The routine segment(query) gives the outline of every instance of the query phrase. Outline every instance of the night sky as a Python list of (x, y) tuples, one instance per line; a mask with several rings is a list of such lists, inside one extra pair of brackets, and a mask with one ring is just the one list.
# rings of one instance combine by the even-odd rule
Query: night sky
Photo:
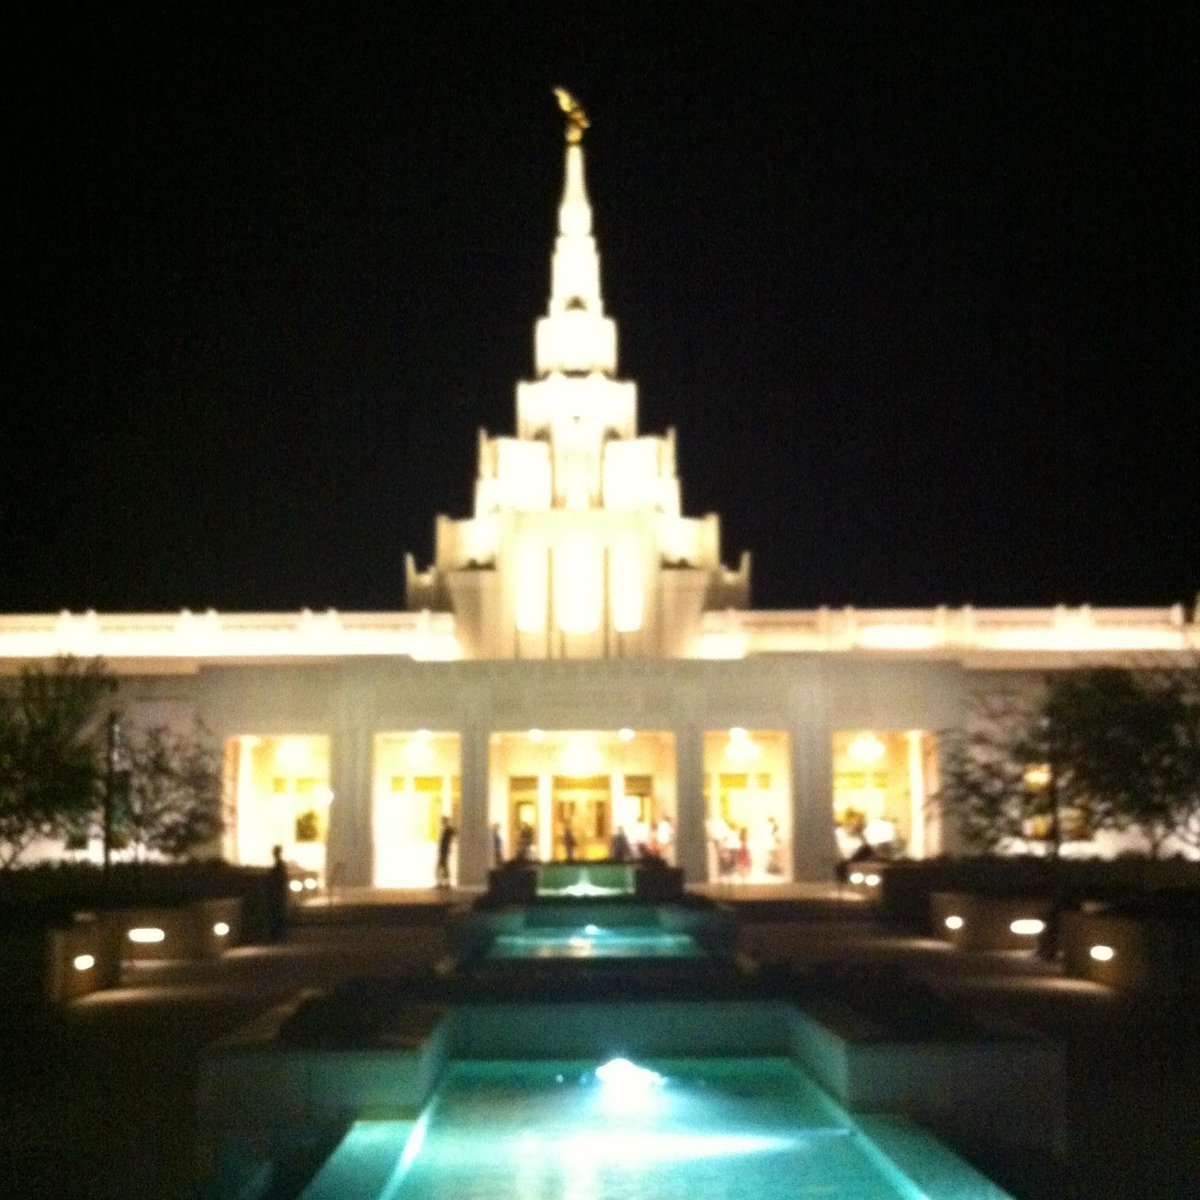
[(1200, 588), (1198, 377), (1200, 199), (1197, 23), (1181, 6), (1090, 5), (806, 4), (787, 17), (755, 4), (489, 6), (486, 24), (459, 5), (175, 5), (33, 5), (6, 28), (0, 611), (400, 608), (405, 550), (429, 562), (435, 514), (469, 515), (477, 429), (512, 432), (515, 381), (532, 372), (532, 323), (545, 309), (562, 159), (562, 124), (550, 88), (560, 82), (581, 97), (594, 123), (585, 144), (608, 311), (618, 321), (622, 374), (639, 382), (641, 429), (676, 427), (686, 512), (722, 514), (726, 561), (750, 549), (756, 607), (1190, 603)]

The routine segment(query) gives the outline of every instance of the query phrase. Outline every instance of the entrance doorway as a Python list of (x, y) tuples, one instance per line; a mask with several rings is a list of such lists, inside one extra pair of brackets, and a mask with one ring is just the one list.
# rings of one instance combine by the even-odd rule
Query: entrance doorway
[(928, 731), (848, 730), (833, 734), (834, 818), (839, 850), (844, 859), (865, 846), (880, 854), (920, 858), (939, 850), (939, 833), (930, 800), (937, 787), (936, 737)]
[(751, 730), (735, 727), (727, 731), (711, 731), (705, 733), (704, 756), (709, 878), (713, 880), (782, 883), (790, 877), (791, 814), (789, 738), (785, 731)]
[(233, 817), (226, 834), (226, 854), (241, 864), (267, 865), (272, 861), (272, 847), (281, 846), (284, 860), (323, 879), (326, 870), (325, 854), (330, 802), (330, 740), (327, 736), (295, 735), (246, 735), (231, 737), (226, 744), (226, 781), (231, 790)]
[(574, 836), (573, 858), (592, 861), (610, 856), (614, 833), (623, 826), (633, 854), (657, 852), (669, 861), (673, 858), (676, 803), (675, 745), (672, 733), (634, 730), (535, 730), (492, 733), (490, 742), (488, 823), (501, 827), (504, 858), (526, 857), (544, 862), (568, 858), (568, 828)]
[(555, 817), (553, 835), (553, 858), (558, 859), (592, 860), (608, 858), (612, 839), (612, 781), (610, 776), (597, 775), (588, 777), (555, 776), (553, 780), (553, 809)]
[[(373, 815), (374, 881), (377, 887), (427, 887), (435, 882), (438, 841), (444, 816), (458, 829), (460, 816), (460, 737), (454, 732), (415, 731), (378, 733), (374, 740), (374, 811)], [(456, 841), (452, 847), (451, 878), (456, 878)]]
[(509, 857), (523, 861), (529, 861), (539, 857), (538, 849), (541, 839), (541, 830), (538, 780), (536, 776), (514, 776), (509, 779), (509, 815), (507, 820)]

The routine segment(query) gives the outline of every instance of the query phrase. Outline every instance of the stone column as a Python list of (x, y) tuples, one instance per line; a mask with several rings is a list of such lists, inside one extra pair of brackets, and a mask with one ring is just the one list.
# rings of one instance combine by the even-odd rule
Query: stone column
[(832, 732), (826, 724), (800, 724), (792, 732), (791, 757), (793, 800), (792, 858), (794, 880), (830, 883), (834, 880), (833, 870), (838, 858), (834, 828)]
[(924, 768), (923, 733), (909, 729), (906, 733), (907, 767), (910, 800), (909, 813), (909, 833), (906, 853), (912, 858), (924, 858), (926, 851), (926, 785)]
[(347, 723), (336, 732), (331, 742), (331, 786), (333, 797), (330, 808), (326, 855), (326, 881), (332, 886), (370, 886), (373, 882), (373, 829), (372, 731), (366, 723)]
[(683, 869), (686, 881), (694, 883), (705, 882), (707, 878), (707, 850), (703, 782), (703, 732), (693, 724), (675, 729), (676, 777), (676, 865)]
[(461, 732), (461, 816), (458, 834), (458, 884), (464, 886), (485, 886), (490, 863), (489, 810), (489, 731), (486, 722), (476, 720), (466, 726)]

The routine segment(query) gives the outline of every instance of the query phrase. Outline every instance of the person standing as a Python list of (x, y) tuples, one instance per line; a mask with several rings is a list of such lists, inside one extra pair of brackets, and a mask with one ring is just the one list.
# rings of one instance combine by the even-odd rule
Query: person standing
[(569, 822), (564, 825), (563, 832), (563, 843), (566, 861), (572, 864), (575, 860), (576, 838), (572, 825)]
[(735, 853), (735, 863), (738, 874), (743, 880), (749, 876), (752, 865), (752, 855), (749, 840), (749, 832), (747, 827), (743, 826), (739, 832), (737, 846)]
[(519, 829), (516, 859), (521, 862), (530, 862), (533, 858), (535, 832), (532, 826), (527, 822), (522, 822)]
[(631, 860), (632, 854), (630, 843), (624, 826), (620, 826), (612, 836), (610, 848), (610, 857), (613, 861), (622, 862), (627, 862)]
[(272, 864), (270, 870), (266, 909), (268, 939), (274, 943), (286, 942), (287, 930), (287, 914), (289, 890), (288, 868), (283, 856), (283, 849), (280, 844), (272, 847)]
[(437, 887), (442, 888), (450, 886), (450, 855), (456, 831), (448, 816), (443, 815), (441, 822), (441, 830), (438, 841), (436, 876)]

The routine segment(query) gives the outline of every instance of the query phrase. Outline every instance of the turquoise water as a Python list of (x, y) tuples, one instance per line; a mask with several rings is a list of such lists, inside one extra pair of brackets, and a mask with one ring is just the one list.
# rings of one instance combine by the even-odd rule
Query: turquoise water
[[(385, 1126), (360, 1121), (328, 1166), (343, 1153), (345, 1178), (358, 1180), (354, 1195), (407, 1200), (496, 1200), (696, 1200), (814, 1198), (830, 1200), (999, 1200), (1006, 1195), (931, 1139), (910, 1128), (881, 1125), (878, 1137), (871, 1137), (786, 1059), (657, 1060), (598, 1079), (596, 1062), (457, 1062), (450, 1065), (430, 1109), (416, 1127), (396, 1125), (391, 1151), (384, 1150)], [(379, 1186), (363, 1192), (370, 1170), (354, 1171), (353, 1138), (380, 1157)], [(878, 1147), (891, 1139), (899, 1148), (892, 1158)], [(331, 1195), (343, 1193), (332, 1174), (326, 1180)], [(325, 1196), (319, 1180), (306, 1196)]]
[(666, 931), (657, 926), (622, 926), (610, 928), (590, 924), (565, 928), (543, 927), (498, 935), (488, 948), (487, 957), (491, 959), (680, 958), (700, 958), (702, 951), (693, 938), (685, 934)]

